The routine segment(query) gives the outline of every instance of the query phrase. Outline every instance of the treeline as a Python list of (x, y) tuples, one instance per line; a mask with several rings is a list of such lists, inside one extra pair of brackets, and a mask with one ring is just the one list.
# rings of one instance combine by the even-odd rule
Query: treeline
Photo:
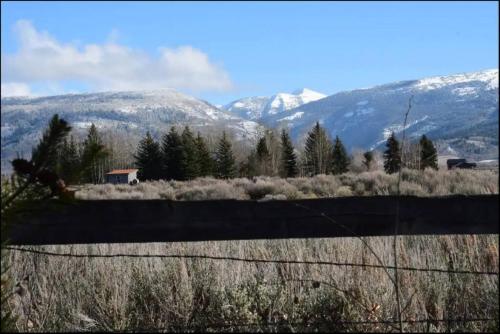
[(105, 179), (105, 174), (111, 170), (116, 168), (133, 167), (133, 162), (128, 163), (123, 161), (122, 154), (114, 150), (111, 144), (106, 145), (104, 140), (94, 124), (91, 124), (83, 141), (78, 141), (73, 135), (64, 138), (57, 151), (57, 156), (52, 161), (51, 169), (55, 171), (67, 184), (93, 183), (94, 184), (103, 183)]
[[(165, 179), (188, 180), (204, 176), (211, 176), (219, 178), (250, 177), (261, 175), (288, 177), (309, 176), (320, 174), (341, 174), (350, 170), (352, 159), (348, 154), (341, 140), (338, 136), (332, 141), (321, 125), (318, 122), (308, 134), (300, 160), (299, 153), (293, 146), (289, 134), (283, 129), (279, 137), (270, 131), (260, 138), (245, 160), (237, 164), (230, 140), (224, 131), (214, 151), (209, 150), (206, 140), (199, 133), (195, 136), (187, 125), (180, 135), (174, 127), (162, 137), (160, 142), (155, 141), (149, 133), (140, 141), (135, 157), (135, 166), (139, 169), (138, 176), (141, 181)], [(387, 149), (384, 153), (384, 170), (388, 173), (396, 173), (403, 167), (423, 169), (428, 167), (437, 169), (437, 152), (432, 142), (423, 135), (419, 142), (402, 148), (393, 132), (386, 142)], [(366, 170), (371, 170), (376, 162), (374, 151), (363, 152), (362, 164)]]
[(149, 133), (140, 141), (135, 158), (135, 166), (139, 169), (138, 176), (140, 180), (155, 180), (164, 179), (187, 180), (204, 176), (211, 176), (219, 178), (249, 177), (259, 175), (280, 175), (284, 177), (293, 177), (298, 175), (297, 157), (288, 134), (283, 130), (281, 137), (281, 141), (277, 141), (271, 131), (259, 140), (257, 146), (249, 155), (246, 161), (237, 163), (232, 144), (224, 131), (214, 150), (210, 151), (204, 137), (199, 132), (195, 136), (187, 125), (180, 135), (173, 126), (168, 134), (164, 135), (160, 142), (156, 142)]
[[(279, 135), (269, 130), (257, 141), (256, 146), (241, 159), (241, 155), (238, 163), (231, 141), (225, 131), (216, 142), (209, 145), (208, 140), (199, 133), (195, 135), (187, 125), (180, 134), (174, 126), (156, 142), (149, 132), (139, 142), (134, 154), (125, 158), (126, 147), (118, 151), (117, 139), (106, 145), (95, 125), (91, 125), (84, 140), (78, 141), (72, 136), (63, 141), (51, 166), (67, 184), (103, 183), (107, 172), (117, 168), (138, 168), (138, 180), (189, 180), (198, 177), (210, 176), (224, 179), (238, 177), (252, 177), (262, 175), (286, 177), (311, 176), (322, 174), (341, 174), (349, 171), (372, 170), (377, 164), (375, 151), (367, 151), (362, 153), (361, 167), (356, 167), (353, 157), (348, 154), (340, 138), (331, 139), (323, 127), (317, 122), (307, 135), (303, 150), (299, 151), (294, 147), (287, 131), (283, 129)], [(418, 143), (406, 143), (403, 148), (393, 132), (386, 142), (386, 149), (383, 153), (384, 170), (388, 173), (398, 172), (402, 167), (417, 169), (433, 168), (437, 169), (437, 152), (432, 142), (424, 134)]]
[[(340, 174), (350, 171), (360, 171), (338, 136), (332, 141), (318, 121), (308, 134), (302, 153), (295, 149), (288, 133), (284, 128), (280, 135), (268, 130), (257, 142), (256, 146), (242, 159), (239, 151), (240, 163), (236, 159), (231, 141), (224, 131), (221, 136), (214, 145), (209, 145), (208, 140), (198, 132), (195, 136), (187, 125), (180, 134), (174, 127), (157, 142), (149, 132), (139, 142), (134, 154), (130, 154), (130, 148), (120, 144), (121, 140), (113, 137), (106, 144), (94, 123), (90, 126), (84, 140), (78, 142), (74, 136), (64, 136), (56, 149), (57, 154), (49, 159), (51, 165), (46, 167), (54, 171), (68, 184), (103, 183), (107, 172), (117, 168), (138, 168), (138, 180), (189, 180), (198, 177), (210, 176), (223, 179), (239, 177), (252, 177), (262, 175), (287, 177), (310, 176), (321, 174)], [(384, 169), (388, 174), (397, 172), (403, 167), (415, 169), (437, 168), (437, 152), (432, 142), (424, 134), (418, 142), (406, 143), (402, 147), (393, 132), (386, 142), (386, 149), (383, 154)], [(361, 170), (372, 170), (377, 163), (375, 151), (367, 151), (362, 154)], [(50, 124), (58, 121), (58, 115), (54, 115)]]
[(199, 133), (195, 136), (187, 125), (180, 135), (174, 126), (166, 135), (165, 133), (160, 143), (156, 142), (151, 136), (149, 132), (146, 135), (139, 143), (135, 159), (135, 164), (138, 169), (138, 178), (141, 180), (155, 180), (164, 179), (187, 180), (203, 176), (216, 176), (220, 178), (232, 178), (237, 176), (236, 161), (232, 151), (232, 146), (224, 131), (214, 155), (209, 150), (205, 139)]

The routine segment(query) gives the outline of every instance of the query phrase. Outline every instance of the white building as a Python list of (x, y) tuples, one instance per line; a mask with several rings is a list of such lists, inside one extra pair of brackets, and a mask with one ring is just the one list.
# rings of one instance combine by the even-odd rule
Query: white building
[(118, 184), (134, 184), (139, 182), (137, 178), (137, 173), (138, 169), (118, 169), (110, 172), (106, 174), (106, 181), (107, 183)]

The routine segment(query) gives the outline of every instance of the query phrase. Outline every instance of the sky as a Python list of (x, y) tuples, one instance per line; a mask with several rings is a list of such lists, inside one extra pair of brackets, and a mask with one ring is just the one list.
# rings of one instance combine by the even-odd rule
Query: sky
[(281, 92), (289, 92), (305, 87), (327, 94), (396, 81), (498, 68), (499, 47), (498, 42), (498, 2), (216, 2), (17, 2), (1, 1), (1, 73), (2, 96), (29, 95), (35, 96), (118, 90), (146, 90), (172, 88), (216, 104), (224, 104), (239, 98), (251, 96), (268, 96)]

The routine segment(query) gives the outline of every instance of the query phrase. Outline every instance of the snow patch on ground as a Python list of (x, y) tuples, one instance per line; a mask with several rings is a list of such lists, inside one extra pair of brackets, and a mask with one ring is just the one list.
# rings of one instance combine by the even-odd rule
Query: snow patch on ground
[(477, 91), (476, 88), (472, 87), (465, 87), (461, 88), (456, 88), (452, 90), (452, 93), (459, 96), (472, 95), (477, 95)]
[(468, 140), (470, 139), (466, 140), (466, 143), (471, 144), (480, 148), (485, 148), (485, 146), (484, 142), (483, 142), (476, 140)]
[(457, 155), (458, 153), (452, 148), (448, 145), (445, 150), (447, 152), (453, 155)]
[(279, 121), (284, 121), (293, 120), (299, 118), (303, 116), (304, 112), (297, 112), (292, 115), (279, 119)]
[(120, 112), (129, 114), (130, 113), (137, 113), (137, 109), (132, 107), (122, 107), (117, 110)]
[(92, 123), (93, 122), (74, 122), (71, 124), (73, 127), (85, 129), (91, 128), (90, 127)]
[(392, 132), (396, 133), (396, 134), (413, 126), (425, 120), (430, 116), (426, 115), (420, 119), (414, 121), (407, 124), (404, 128), (403, 125), (391, 125), (383, 129), (383, 135), (384, 141), (388, 139)]
[(486, 160), (482, 160), (477, 162), (479, 164), (485, 164), (498, 165), (499, 161), (498, 159), (490, 159)]

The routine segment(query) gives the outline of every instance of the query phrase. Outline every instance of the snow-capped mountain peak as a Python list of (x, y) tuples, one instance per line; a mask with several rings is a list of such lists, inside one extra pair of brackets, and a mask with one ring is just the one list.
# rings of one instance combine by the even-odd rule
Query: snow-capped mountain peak
[(291, 93), (278, 93), (270, 97), (250, 97), (241, 99), (234, 101), (223, 107), (223, 109), (227, 110), (243, 118), (254, 120), (258, 120), (273, 115), (279, 114), (288, 110), (299, 107), (304, 104), (324, 98), (326, 95), (307, 88), (302, 88), (296, 90)]
[(301, 96), (305, 99), (313, 101), (316, 100), (326, 97), (328, 95), (323, 94), (307, 88), (303, 88), (295, 90), (290, 94), (294, 95)]
[(461, 84), (466, 83), (478, 81), (479, 82), (483, 82), (487, 84), (486, 88), (490, 90), (497, 89), (499, 88), (498, 82), (498, 78), (499, 74), (498, 69), (490, 69), (488, 70), (474, 72), (464, 73), (446, 76), (440, 76), (430, 77), (422, 79), (417, 81), (416, 88), (423, 90), (431, 90), (443, 87), (449, 85)]

